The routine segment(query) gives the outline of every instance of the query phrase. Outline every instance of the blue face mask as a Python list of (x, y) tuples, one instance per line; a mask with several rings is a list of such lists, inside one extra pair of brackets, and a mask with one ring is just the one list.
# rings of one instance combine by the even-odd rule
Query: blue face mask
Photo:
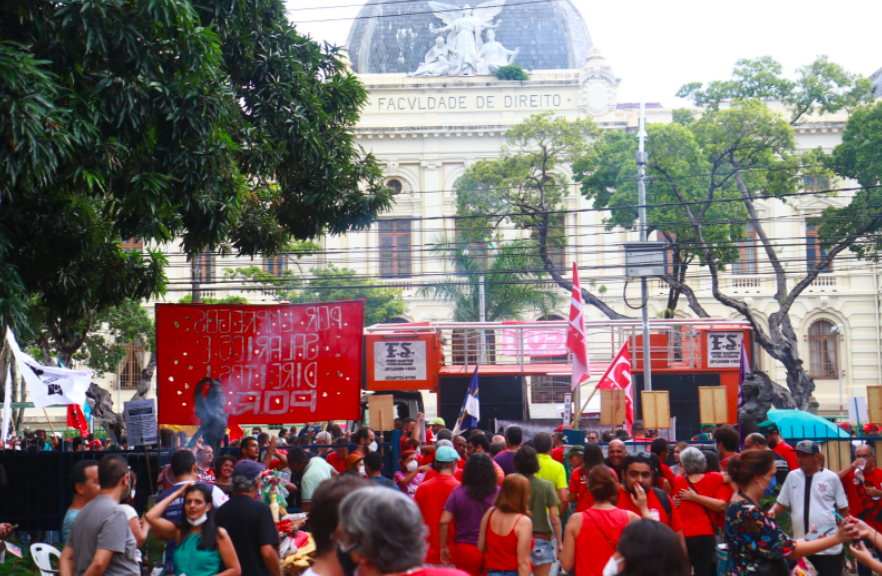
[(769, 481), (769, 486), (764, 489), (763, 493), (766, 498), (774, 494), (774, 490), (777, 485), (777, 477), (773, 475)]

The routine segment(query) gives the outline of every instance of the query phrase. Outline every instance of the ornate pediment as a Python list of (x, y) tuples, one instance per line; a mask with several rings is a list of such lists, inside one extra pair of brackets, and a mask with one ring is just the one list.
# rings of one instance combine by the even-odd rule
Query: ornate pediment
[(581, 112), (595, 116), (600, 116), (615, 111), (617, 103), (617, 89), (622, 79), (617, 78), (612, 67), (608, 65), (600, 50), (593, 47), (585, 64), (580, 72), (579, 108)]

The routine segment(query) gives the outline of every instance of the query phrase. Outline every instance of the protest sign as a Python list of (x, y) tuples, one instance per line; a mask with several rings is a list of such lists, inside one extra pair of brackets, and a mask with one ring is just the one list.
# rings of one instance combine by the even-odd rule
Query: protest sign
[(707, 331), (707, 368), (736, 368), (740, 366), (740, 357), (742, 341), (744, 337), (743, 331), (733, 332), (727, 332)]
[(154, 400), (132, 400), (124, 403), (124, 418), (126, 425), (128, 445), (138, 447), (158, 444), (157, 420)]
[[(332, 420), (354, 420), (360, 418), (360, 403), (364, 302), (360, 300), (312, 304), (256, 306), (160, 304), (156, 306), (157, 340), (157, 375), (159, 390), (159, 421), (164, 424), (200, 424), (194, 409), (198, 403), (209, 412), (220, 410), (228, 415), (228, 423), (271, 424)], [(197, 384), (206, 377), (220, 383), (220, 393), (209, 392), (206, 398), (196, 398)]]

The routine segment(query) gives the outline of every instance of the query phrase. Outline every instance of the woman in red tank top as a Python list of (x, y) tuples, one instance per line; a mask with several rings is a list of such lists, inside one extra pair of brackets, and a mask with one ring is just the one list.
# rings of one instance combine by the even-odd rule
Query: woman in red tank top
[(615, 552), (621, 534), (629, 523), (641, 518), (632, 512), (617, 508), (612, 502), (619, 492), (619, 485), (615, 471), (603, 465), (598, 465), (591, 469), (588, 478), (588, 486), (595, 503), (592, 507), (571, 517), (565, 529), (563, 550), (560, 557), (561, 568), (567, 572), (575, 568), (576, 576), (602, 576), (604, 567)]
[(527, 511), (530, 492), (529, 480), (521, 474), (513, 474), (505, 477), (493, 507), (483, 516), (478, 541), (478, 548), (483, 554), (484, 572), (489, 576), (530, 576), (532, 569), (530, 554), (533, 546), (532, 523)]

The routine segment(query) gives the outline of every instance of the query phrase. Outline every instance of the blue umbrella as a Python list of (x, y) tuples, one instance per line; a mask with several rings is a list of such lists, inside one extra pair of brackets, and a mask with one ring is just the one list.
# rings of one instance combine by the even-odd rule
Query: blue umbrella
[(850, 438), (849, 434), (830, 421), (808, 412), (797, 410), (770, 410), (767, 414), (768, 418), (776, 423), (782, 436), (786, 438), (812, 439), (835, 438)]

